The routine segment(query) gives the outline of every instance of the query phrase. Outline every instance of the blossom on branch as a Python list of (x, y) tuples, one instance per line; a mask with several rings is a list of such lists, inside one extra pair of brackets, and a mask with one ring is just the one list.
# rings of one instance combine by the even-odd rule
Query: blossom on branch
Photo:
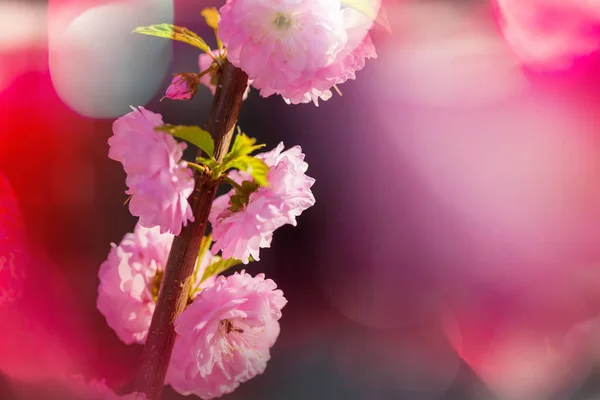
[(290, 104), (313, 102), (318, 105), (318, 99), (327, 100), (333, 95), (330, 90), (333, 86), (354, 78), (356, 72), (364, 67), (365, 59), (377, 57), (368, 32), (373, 23), (372, 19), (352, 9), (342, 6), (340, 0), (230, 0), (220, 9), (219, 34), (227, 49), (227, 59), (247, 73), (254, 87), (265, 97), (278, 93)]
[(177, 235), (181, 232), (181, 228), (194, 219), (192, 211), (187, 199), (193, 191), (194, 187), (193, 175), (186, 162), (181, 160), (186, 144), (177, 142), (173, 137), (163, 132), (158, 132), (154, 129), (163, 124), (162, 116), (141, 107), (116, 120), (113, 125), (113, 135), (108, 141), (109, 147), (109, 158), (121, 162), (126, 173), (127, 194), (131, 195), (129, 207), (131, 213), (140, 218), (140, 225), (150, 228), (158, 225), (162, 234), (168, 232)]
[[(105, 317), (108, 324), (122, 341), (127, 344), (138, 343), (143, 344), (146, 339), (154, 310), (159, 289), (173, 239), (173, 234), (161, 234), (158, 228), (146, 228), (138, 224), (135, 228), (134, 233), (127, 233), (119, 245), (113, 244), (107, 260), (100, 266), (97, 305), (99, 310)], [(215, 277), (206, 280), (200, 285), (200, 280), (206, 268), (213, 260), (213, 255), (208, 249), (203, 257), (196, 266), (196, 281), (194, 287), (204, 288), (214, 284)]]
[(194, 301), (175, 321), (175, 329), (177, 336), (166, 380), (177, 392), (185, 395), (194, 394), (204, 399), (211, 399), (231, 392), (242, 383), (263, 372), (270, 357), (270, 349), (274, 344), (279, 334), (279, 325), (278, 321), (281, 317), (281, 310), (287, 302), (281, 290), (276, 290), (276, 283), (260, 274), (253, 277), (243, 271), (227, 277), (219, 276), (213, 286), (202, 291)]
[[(304, 160), (304, 155), (300, 147), (296, 146), (284, 151), (284, 146), (281, 142), (274, 150), (255, 155), (269, 166), (269, 172), (267, 178), (269, 185), (264, 187), (258, 187), (254, 192), (250, 193), (246, 202), (238, 210), (232, 203), (232, 196), (236, 196), (236, 190), (232, 190), (228, 193), (215, 199), (209, 217), (212, 227), (212, 233), (215, 244), (212, 250), (216, 252), (221, 250), (223, 259), (236, 258), (247, 264), (251, 256), (254, 260), (259, 260), (259, 249), (270, 247), (273, 232), (278, 228), (286, 224), (296, 225), (296, 217), (315, 203), (315, 199), (310, 189), (316, 180), (305, 174), (309, 166)], [(235, 174), (237, 180), (243, 180), (244, 174)]]
[(97, 305), (99, 310), (105, 317), (108, 324), (125, 344), (144, 343), (146, 338), (156, 303), (154, 297), (157, 292), (157, 284), (156, 279), (164, 269), (173, 238), (172, 234), (161, 234), (158, 228), (146, 228), (138, 224), (133, 233), (127, 233), (119, 245), (113, 244), (107, 260), (100, 266)]

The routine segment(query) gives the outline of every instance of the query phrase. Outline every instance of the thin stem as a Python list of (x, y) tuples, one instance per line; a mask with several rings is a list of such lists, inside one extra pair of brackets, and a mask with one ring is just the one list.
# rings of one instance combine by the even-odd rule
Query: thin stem
[(197, 77), (200, 78), (209, 73), (212, 71), (214, 71), (214, 68), (210, 67), (205, 70), (197, 74)]
[[(142, 355), (140, 368), (135, 380), (136, 390), (147, 394), (149, 400), (158, 400), (161, 394), (176, 335), (174, 328), (174, 321), (186, 307), (194, 268), (201, 242), (207, 226), (208, 217), (219, 183), (195, 170), (195, 190), (189, 199), (194, 215), (194, 222), (184, 227), (181, 233), (174, 239), (165, 270), (156, 306)], [(215, 144), (215, 159), (220, 163), (228, 151), (238, 116), (243, 96), (247, 86), (248, 75), (225, 60), (218, 72), (218, 83), (206, 127), (213, 137)]]
[(200, 172), (201, 173), (206, 173), (208, 174), (210, 172), (208, 168), (206, 166), (202, 165), (187, 161), (188, 162), (186, 162), (188, 166)]

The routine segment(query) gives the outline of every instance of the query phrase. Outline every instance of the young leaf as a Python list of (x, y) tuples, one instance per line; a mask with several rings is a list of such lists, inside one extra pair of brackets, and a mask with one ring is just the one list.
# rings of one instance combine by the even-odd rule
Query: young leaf
[(212, 276), (217, 275), (221, 273), (234, 266), (238, 265), (243, 262), (237, 259), (231, 258), (226, 260), (220, 259), (207, 267), (202, 277), (201, 283)]
[(210, 27), (214, 30), (217, 43), (219, 49), (223, 49), (223, 44), (219, 37), (218, 32), (218, 23), (220, 16), (218, 10), (214, 7), (210, 7), (202, 10), (201, 15), (204, 17), (207, 24)]
[(230, 150), (224, 159), (223, 164), (225, 165), (237, 158), (250, 154), (255, 151), (265, 146), (264, 144), (259, 145), (255, 145), (256, 139), (249, 137), (243, 133), (238, 133), (235, 138), (232, 146)]
[(267, 175), (269, 171), (269, 167), (261, 160), (255, 157), (247, 155), (243, 155), (236, 158), (229, 163), (227, 167), (239, 169), (246, 172), (250, 174), (256, 183), (261, 186), (268, 186)]
[(381, 6), (378, 6), (374, 3), (380, 3), (375, 0), (341, 0), (342, 5), (360, 12), (369, 17), (376, 23), (382, 26), (387, 31), (391, 33), (391, 26), (388, 19), (386, 14)]
[(198, 35), (194, 32), (184, 27), (181, 27), (165, 23), (157, 24), (146, 26), (136, 27), (132, 32), (136, 33), (165, 38), (186, 43), (198, 48), (207, 53), (210, 53), (210, 49), (206, 42)]
[(213, 156), (214, 150), (214, 141), (209, 132), (197, 126), (172, 125), (166, 124), (156, 128), (156, 130), (168, 133), (178, 138), (186, 141), (195, 145), (211, 157)]

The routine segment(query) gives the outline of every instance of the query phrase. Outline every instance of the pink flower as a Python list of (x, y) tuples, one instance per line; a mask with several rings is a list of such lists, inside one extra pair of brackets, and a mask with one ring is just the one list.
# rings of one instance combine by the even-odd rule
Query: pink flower
[(199, 79), (197, 74), (193, 73), (185, 73), (181, 74), (177, 74), (173, 79), (166, 92), (166, 97), (170, 99), (177, 100), (187, 100), (192, 98), (196, 93), (198, 89)]
[(147, 227), (159, 226), (162, 234), (168, 232), (178, 235), (181, 231), (181, 227), (187, 225), (187, 221), (193, 221), (193, 214), (187, 198), (192, 194), (194, 187), (194, 180), (191, 172), (184, 161), (179, 164), (160, 171), (151, 176), (139, 177), (126, 193), (132, 195), (129, 205), (131, 214), (139, 217), (140, 224)]
[[(216, 90), (216, 81), (217, 77), (214, 71), (201, 76), (199, 82), (208, 88), (213, 95), (215, 94)], [(199, 57), (199, 66), (200, 72), (204, 72), (213, 65), (213, 59), (210, 55), (206, 53), (202, 53)], [(243, 100), (246, 100), (249, 94), (252, 81), (249, 81), (248, 86), (243, 96)], [(219, 57), (220, 50), (215, 50), (211, 52), (215, 57)]]
[(279, 325), (278, 321), (281, 317), (281, 310), (287, 302), (281, 290), (276, 290), (276, 284), (271, 280), (265, 280), (263, 273), (253, 277), (243, 271), (227, 277), (219, 276), (214, 286), (203, 290), (190, 306), (175, 320), (175, 329), (177, 336), (166, 380), (177, 392), (185, 395), (194, 394), (204, 399), (211, 399), (233, 391), (240, 384), (263, 372), (270, 357), (270, 350), (279, 335)]
[[(347, 43), (337, 56), (335, 61), (330, 65), (317, 71), (316, 78), (311, 81), (312, 88), (305, 88), (304, 98), (301, 102), (306, 103), (311, 101), (318, 106), (318, 99), (326, 101), (332, 96), (330, 88), (335, 85), (339, 85), (350, 79), (356, 79), (356, 72), (364, 68), (366, 63), (366, 59), (377, 58), (376, 51), (369, 34), (369, 30), (372, 24), (372, 20), (356, 10), (347, 8), (342, 11), (344, 18), (344, 24), (348, 37)], [(283, 98), (287, 103), (291, 103), (291, 100)]]
[(99, 310), (105, 317), (108, 324), (122, 341), (127, 344), (145, 342), (155, 306), (155, 297), (158, 292), (158, 288), (160, 275), (158, 271), (163, 271), (167, 260), (173, 236), (169, 234), (161, 234), (157, 227), (149, 229), (137, 224), (133, 234), (127, 233), (119, 246), (113, 244), (107, 260), (100, 266), (97, 306)]
[(253, 81), (253, 86), (260, 90), (262, 96), (267, 97), (273, 94), (280, 94), (296, 103), (298, 98), (296, 84), (310, 82), (319, 68), (326, 67), (332, 63), (347, 41), (339, 0), (229, 0), (220, 10), (219, 33), (228, 51), (227, 56), (230, 62), (244, 70)]
[(275, 150), (257, 155), (271, 168), (267, 177), (270, 186), (259, 188), (249, 196), (248, 202), (241, 210), (233, 212), (230, 208), (230, 197), (235, 194), (235, 189), (219, 197), (214, 201), (209, 218), (212, 225), (214, 245), (213, 251), (221, 250), (224, 260), (233, 257), (245, 263), (249, 263), (249, 256), (259, 261), (259, 249), (270, 247), (273, 232), (278, 228), (286, 224), (296, 225), (296, 217), (315, 203), (315, 199), (310, 189), (314, 183), (314, 179), (305, 175), (308, 165), (304, 160), (301, 148), (297, 146), (282, 152), (285, 146), (281, 142)]
[[(100, 266), (97, 305), (99, 310), (105, 317), (108, 324), (122, 341), (127, 344), (137, 343), (144, 344), (156, 304), (156, 298), (168, 257), (173, 238), (172, 234), (161, 234), (157, 227), (149, 229), (138, 224), (133, 233), (126, 234), (118, 246), (113, 244), (107, 260)], [(209, 250), (197, 267), (197, 275), (199, 280), (212, 259), (212, 254)], [(214, 277), (204, 282), (200, 287), (203, 288), (214, 284)]]
[(308, 165), (304, 160), (304, 155), (300, 146), (295, 146), (283, 152), (285, 145), (281, 142), (275, 149), (258, 155), (270, 168), (268, 175), (269, 187), (258, 188), (258, 193), (274, 201), (280, 213), (286, 218), (286, 223), (295, 226), (297, 223), (295, 217), (299, 216), (304, 211), (315, 204), (315, 198), (310, 188), (314, 185), (315, 179), (307, 176), (305, 173), (308, 169)]
[(85, 400), (144, 400), (147, 398), (145, 394), (136, 392), (127, 395), (119, 396), (105, 384), (103, 380), (101, 381), (93, 380), (86, 384), (82, 376), (76, 376), (69, 379), (66, 383), (69, 393), (74, 397), (69, 397), (69, 399)]
[(220, 196), (214, 201), (209, 218), (213, 228), (214, 252), (221, 250), (223, 259), (234, 258), (241, 260), (247, 265), (251, 256), (254, 260), (259, 260), (259, 249), (270, 247), (273, 231), (285, 224), (285, 219), (280, 214), (275, 206), (270, 204), (269, 200), (265, 197), (252, 193), (246, 206), (243, 210), (235, 212), (230, 211), (230, 198), (236, 191), (232, 191), (227, 194)]
[(365, 59), (375, 57), (375, 50), (367, 34), (374, 21), (354, 10), (342, 7), (339, 0), (230, 0), (221, 8), (220, 35), (228, 50), (227, 58), (235, 65), (243, 69), (253, 81), (252, 85), (265, 97), (280, 93), (288, 103), (296, 104), (313, 101), (318, 106), (318, 99), (327, 100), (333, 95), (330, 90), (333, 86), (354, 78), (356, 72), (364, 67)]
[(186, 162), (181, 160), (186, 144), (177, 142), (171, 135), (153, 130), (163, 124), (162, 115), (140, 108), (116, 120), (113, 125), (113, 135), (109, 140), (109, 158), (121, 162), (127, 175), (126, 183), (129, 189), (125, 193), (132, 195), (129, 207), (132, 214), (140, 218), (140, 224), (148, 228), (159, 226), (162, 233), (170, 232), (176, 235), (181, 232), (181, 227), (187, 225), (187, 221), (193, 221), (193, 214), (187, 199), (193, 191), (194, 187), (193, 175)]
[(598, 1), (582, 0), (531, 0), (527, 1), (515, 0), (496, 0), (502, 30), (505, 38), (516, 54), (529, 66), (542, 69), (565, 69), (570, 67), (577, 58), (588, 55), (600, 49), (600, 5)]

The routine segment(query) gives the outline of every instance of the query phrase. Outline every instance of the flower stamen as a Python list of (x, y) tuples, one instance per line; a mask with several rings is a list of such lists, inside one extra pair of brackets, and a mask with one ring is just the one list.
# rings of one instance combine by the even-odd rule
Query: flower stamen
[(273, 25), (278, 29), (283, 31), (287, 30), (291, 27), (292, 23), (292, 21), (290, 17), (280, 12), (279, 11), (276, 15), (275, 19), (273, 21)]

